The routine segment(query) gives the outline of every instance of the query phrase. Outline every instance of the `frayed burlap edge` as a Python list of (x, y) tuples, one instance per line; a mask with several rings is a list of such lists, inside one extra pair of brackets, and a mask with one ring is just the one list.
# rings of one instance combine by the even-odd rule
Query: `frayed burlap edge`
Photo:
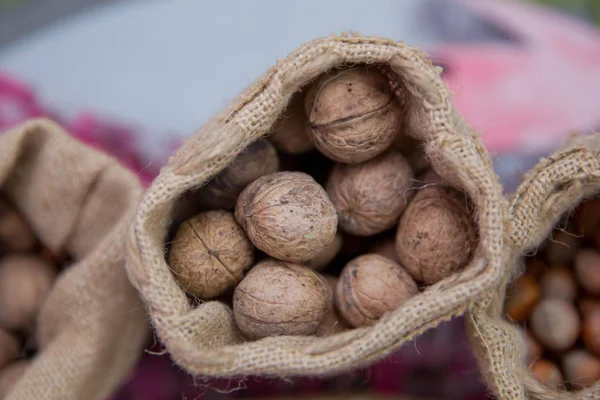
[(510, 230), (510, 243), (513, 247), (501, 290), (490, 299), (477, 305), (467, 317), (468, 324), (481, 368), (485, 378), (499, 399), (582, 400), (596, 400), (600, 398), (600, 383), (581, 391), (575, 392), (560, 391), (543, 385), (533, 377), (525, 363), (525, 345), (516, 325), (503, 319), (503, 306), (507, 284), (523, 271), (521, 256), (535, 250), (551, 232), (564, 214), (570, 212), (583, 200), (598, 194), (600, 190), (600, 134), (585, 136), (573, 137), (564, 149), (539, 162), (526, 176), (514, 195), (509, 208)]
[[(128, 270), (130, 279), (141, 294), (158, 335), (175, 362), (192, 374), (213, 376), (260, 375), (320, 375), (333, 373), (368, 364), (438, 324), (462, 313), (499, 283), (504, 265), (505, 201), (488, 155), (481, 141), (452, 107), (450, 94), (440, 78), (439, 73), (419, 50), (403, 43), (379, 38), (335, 36), (315, 40), (303, 46), (273, 67), (226, 110), (206, 124), (171, 159), (143, 197), (130, 236)], [(465, 270), (431, 287), (379, 321), (374, 327), (357, 329), (326, 338), (304, 337), (274, 337), (244, 343), (235, 326), (230, 308), (221, 303), (211, 300), (193, 308), (165, 262), (165, 241), (175, 200), (186, 190), (200, 186), (226, 166), (245, 147), (268, 132), (296, 91), (321, 74), (333, 68), (358, 63), (382, 65), (394, 74), (412, 101), (407, 111), (409, 134), (425, 141), (427, 157), (439, 173), (469, 195), (475, 205), (480, 241), (473, 260)]]

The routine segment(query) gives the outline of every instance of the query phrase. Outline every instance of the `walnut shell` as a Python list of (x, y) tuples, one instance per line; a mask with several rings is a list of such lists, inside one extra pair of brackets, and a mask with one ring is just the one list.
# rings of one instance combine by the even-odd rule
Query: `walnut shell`
[(173, 240), (169, 256), (169, 264), (173, 274), (187, 292), (193, 295), (204, 299), (219, 296), (239, 283), (242, 279), (245, 271), (252, 266), (254, 259), (254, 248), (245, 235), (242, 229), (236, 222), (232, 213), (221, 210), (213, 210), (198, 214), (184, 222), (179, 228)]
[(581, 330), (581, 323), (576, 309), (571, 303), (561, 299), (553, 298), (544, 299), (534, 308), (530, 318), (530, 324), (532, 331), (542, 344), (549, 349), (556, 351), (562, 351), (567, 349), (574, 345), (577, 340)]
[(343, 240), (341, 234), (337, 233), (331, 243), (330, 243), (313, 258), (307, 261), (304, 265), (316, 271), (320, 271), (326, 268), (337, 255), (340, 251), (343, 244)]
[(33, 250), (37, 243), (36, 237), (23, 216), (19, 213), (6, 202), (0, 198), (0, 252), (27, 252)]
[(269, 336), (292, 335), (313, 335), (331, 307), (331, 291), (326, 281), (320, 275), (306, 267), (273, 259), (265, 259), (254, 266), (234, 291), (233, 302), (234, 317), (239, 328), (249, 337), (255, 339)]
[(17, 359), (19, 357), (21, 350), (21, 344), (19, 339), (4, 329), (0, 329), (0, 369), (12, 361)]
[(396, 252), (395, 246), (396, 246), (394, 238), (385, 238), (375, 243), (370, 249), (369, 253), (377, 254), (387, 258), (399, 264), (401, 263)]
[(220, 209), (233, 210), (239, 195), (246, 186), (260, 177), (275, 172), (279, 170), (279, 159), (275, 148), (267, 139), (260, 139), (251, 144), (236, 157), (234, 161), (209, 182), (202, 190), (201, 202), (204, 207)]
[(324, 189), (307, 174), (299, 172), (280, 172), (261, 177), (246, 187), (239, 197), (235, 212), (236, 218), (256, 247), (275, 258), (296, 263), (312, 259), (333, 240), (337, 227), (337, 214)]
[(25, 373), (27, 369), (30, 365), (32, 361), (26, 360), (18, 360), (8, 365), (1, 370), (0, 371), (0, 399), (5, 399), (13, 387), (17, 382)]
[(305, 102), (305, 110), (309, 123), (308, 132), (319, 151), (335, 161), (354, 164), (366, 161), (382, 153), (391, 145), (402, 126), (403, 112), (389, 85), (388, 79), (376, 69), (368, 69), (364, 67), (356, 67), (343, 70), (339, 70), (323, 76), (308, 91)]
[(307, 133), (307, 122), (304, 110), (304, 102), (305, 100), (303, 95), (298, 95), (293, 98), (285, 111), (275, 125), (269, 139), (278, 149), (285, 153), (292, 154), (299, 154), (306, 153), (316, 148)]
[(406, 209), (400, 221), (396, 236), (396, 250), (401, 263), (416, 280), (428, 283), (434, 283), (439, 281), (464, 267), (470, 260), (475, 249), (477, 237), (472, 218), (463, 199), (452, 189), (446, 186), (436, 186), (421, 189)]
[(370, 236), (384, 231), (394, 226), (407, 205), (413, 178), (412, 170), (404, 157), (399, 152), (389, 151), (376, 158), (358, 165), (338, 164), (334, 166), (327, 184), (327, 192), (338, 213), (339, 226), (346, 232), (360, 236)]
[(57, 273), (55, 266), (49, 264), (42, 259), (34, 256), (18, 255), (9, 255), (0, 260), (0, 326), (9, 330), (27, 330), (32, 328), (39, 310), (52, 287)]
[(342, 271), (336, 288), (335, 297), (337, 308), (343, 317), (354, 327), (372, 325), (382, 316), (386, 313), (394, 310), (411, 297), (418, 293), (418, 288), (415, 282), (402, 266), (382, 256), (374, 254), (365, 254), (350, 261)]
[[(316, 335), (321, 337), (326, 336), (330, 336), (347, 330), (350, 328), (346, 321), (340, 315), (335, 306), (335, 300), (333, 295), (331, 298), (331, 307), (328, 313), (326, 314), (318, 328)], [(331, 293), (335, 293), (336, 287), (339, 279), (330, 275), (323, 275), (331, 290)]]

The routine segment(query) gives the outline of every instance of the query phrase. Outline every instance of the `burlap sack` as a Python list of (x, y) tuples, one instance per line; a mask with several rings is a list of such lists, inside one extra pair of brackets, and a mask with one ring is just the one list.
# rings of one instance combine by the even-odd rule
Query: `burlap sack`
[[(301, 47), (268, 71), (230, 106), (193, 135), (170, 160), (144, 196), (139, 206), (130, 237), (129, 259), (127, 265), (130, 278), (143, 297), (157, 333), (174, 361), (194, 375), (225, 376), (258, 374), (283, 376), (328, 374), (367, 364), (389, 353), (422, 332), (464, 311), (499, 281), (504, 264), (503, 249), (505, 207), (499, 184), (488, 155), (480, 140), (453, 109), (449, 93), (439, 76), (439, 72), (418, 49), (391, 40), (363, 37), (331, 37), (315, 40)], [(174, 212), (174, 201), (188, 189), (199, 187), (225, 167), (241, 150), (268, 132), (298, 89), (331, 68), (357, 63), (378, 64), (388, 69), (406, 108), (407, 131), (413, 136), (425, 141), (427, 155), (440, 174), (467, 192), (475, 204), (480, 241), (474, 258), (465, 271), (434, 285), (379, 321), (374, 327), (357, 329), (326, 338), (306, 337), (272, 337), (253, 342), (243, 342), (235, 326), (231, 309), (221, 302), (208, 301), (194, 307), (174, 278), (165, 260), (165, 240)]]
[(54, 253), (68, 253), (74, 261), (61, 273), (39, 315), (36, 336), (40, 349), (31, 366), (9, 395), (10, 400), (55, 399), (105, 399), (128, 374), (142, 352), (148, 331), (143, 308), (135, 291), (128, 281), (124, 266), (125, 236), (142, 190), (136, 176), (129, 172), (114, 159), (87, 147), (70, 137), (55, 123), (45, 120), (33, 120), (0, 135), (0, 192), (14, 203), (28, 221), (40, 240)]
[(512, 198), (509, 209), (509, 246), (512, 247), (501, 289), (490, 298), (474, 307), (467, 318), (478, 360), (487, 382), (499, 399), (529, 399), (550, 400), (565, 399), (595, 400), (600, 399), (600, 382), (593, 387), (577, 392), (558, 391), (540, 384), (529, 371), (526, 364), (524, 339), (515, 325), (503, 319), (503, 306), (508, 283), (524, 271), (521, 256), (535, 250), (551, 232), (564, 214), (573, 210), (582, 200), (600, 194), (600, 134), (583, 137), (573, 138), (562, 150), (541, 161), (528, 173)]

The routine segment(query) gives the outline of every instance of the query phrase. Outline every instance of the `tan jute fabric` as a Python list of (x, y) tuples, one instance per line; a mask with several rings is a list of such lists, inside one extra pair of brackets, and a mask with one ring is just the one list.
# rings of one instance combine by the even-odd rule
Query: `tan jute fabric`
[(129, 373), (141, 354), (148, 332), (144, 309), (135, 290), (128, 281), (124, 266), (125, 240), (135, 207), (142, 191), (136, 176), (128, 171), (115, 160), (74, 140), (53, 122), (46, 120), (33, 120), (0, 135), (0, 192), (14, 203), (30, 224), (41, 241), (54, 253), (68, 253), (74, 260), (59, 276), (38, 317), (36, 336), (40, 349), (31, 366), (9, 395), (10, 400), (53, 399), (105, 399)]
[(539, 162), (525, 177), (512, 199), (509, 208), (509, 244), (512, 248), (501, 290), (492, 297), (474, 307), (467, 318), (478, 358), (486, 379), (499, 399), (529, 399), (550, 400), (565, 399), (595, 400), (600, 399), (600, 383), (590, 388), (577, 392), (558, 391), (545, 386), (536, 380), (527, 368), (525, 357), (525, 344), (516, 325), (502, 319), (502, 311), (507, 284), (524, 271), (521, 256), (534, 251), (551, 232), (563, 215), (572, 211), (582, 200), (600, 194), (600, 134), (572, 138), (564, 149)]
[[(130, 278), (143, 297), (156, 332), (175, 362), (193, 375), (228, 376), (253, 374), (282, 376), (328, 374), (367, 364), (389, 353), (422, 332), (462, 312), (499, 281), (503, 265), (504, 222), (506, 209), (497, 177), (493, 172), (490, 159), (480, 140), (453, 108), (448, 91), (435, 68), (419, 50), (403, 43), (379, 38), (336, 36), (310, 42), (278, 62), (227, 108), (194, 134), (169, 161), (142, 199), (131, 231), (128, 267)], [(304, 337), (272, 337), (253, 342), (242, 342), (233, 320), (231, 308), (221, 302), (209, 301), (193, 307), (165, 263), (165, 239), (171, 220), (175, 200), (185, 191), (202, 185), (227, 165), (243, 148), (269, 132), (295, 92), (315, 78), (333, 68), (357, 63), (376, 64), (388, 71), (398, 89), (397, 93), (406, 110), (407, 132), (425, 142), (427, 155), (440, 174), (464, 190), (473, 199), (477, 212), (477, 223), (481, 239), (474, 258), (465, 271), (434, 285), (379, 321), (374, 327), (357, 329), (326, 338)]]

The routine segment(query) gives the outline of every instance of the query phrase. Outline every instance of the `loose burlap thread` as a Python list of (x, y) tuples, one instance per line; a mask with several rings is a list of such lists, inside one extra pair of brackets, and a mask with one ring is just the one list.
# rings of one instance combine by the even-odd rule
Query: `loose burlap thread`
[[(489, 157), (479, 138), (453, 108), (449, 92), (440, 78), (440, 73), (418, 49), (387, 39), (364, 37), (335, 36), (316, 40), (304, 45), (271, 68), (224, 111), (212, 119), (177, 151), (142, 198), (130, 235), (128, 269), (130, 279), (141, 294), (158, 336), (176, 363), (192, 374), (214, 376), (273, 375), (277, 376), (329, 374), (368, 364), (392, 351), (415, 336), (464, 311), (483, 296), (502, 277), (506, 205)], [(434, 168), (445, 178), (468, 194), (474, 202), (480, 240), (473, 259), (464, 271), (431, 286), (371, 327), (356, 329), (325, 338), (307, 337), (272, 337), (253, 342), (244, 342), (234, 323), (231, 309), (222, 302), (208, 301), (192, 307), (184, 291), (174, 278), (165, 260), (165, 239), (171, 224), (175, 201), (186, 191), (203, 185), (231, 162), (239, 152), (252, 142), (267, 134), (296, 92), (318, 76), (336, 67), (356, 64), (374, 65), (387, 71), (406, 110), (406, 132), (425, 143), (425, 151)]]
[(40, 312), (37, 323), (36, 338), (40, 348), (27, 372), (17, 383), (8, 396), (10, 400), (53, 399), (105, 399), (111, 394), (130, 371), (140, 356), (149, 334), (144, 309), (135, 290), (129, 282), (124, 268), (127, 231), (142, 190), (136, 176), (125, 169), (114, 159), (78, 142), (63, 131), (61, 127), (46, 119), (27, 121), (0, 136), (0, 192), (14, 203), (43, 244), (56, 254), (69, 254), (73, 260), (59, 276)]
[(523, 271), (522, 256), (536, 249), (550, 234), (563, 215), (570, 212), (583, 200), (600, 194), (600, 134), (572, 138), (564, 149), (541, 161), (528, 173), (512, 198), (509, 208), (509, 234), (510, 256), (500, 290), (487, 300), (480, 303), (470, 312), (467, 319), (480, 365), (486, 380), (499, 399), (523, 399), (554, 400), (561, 399), (596, 400), (600, 398), (600, 382), (589, 388), (575, 392), (559, 390), (541, 384), (529, 371), (525, 358), (526, 350), (524, 340), (516, 325), (503, 319), (503, 307), (507, 285)]

